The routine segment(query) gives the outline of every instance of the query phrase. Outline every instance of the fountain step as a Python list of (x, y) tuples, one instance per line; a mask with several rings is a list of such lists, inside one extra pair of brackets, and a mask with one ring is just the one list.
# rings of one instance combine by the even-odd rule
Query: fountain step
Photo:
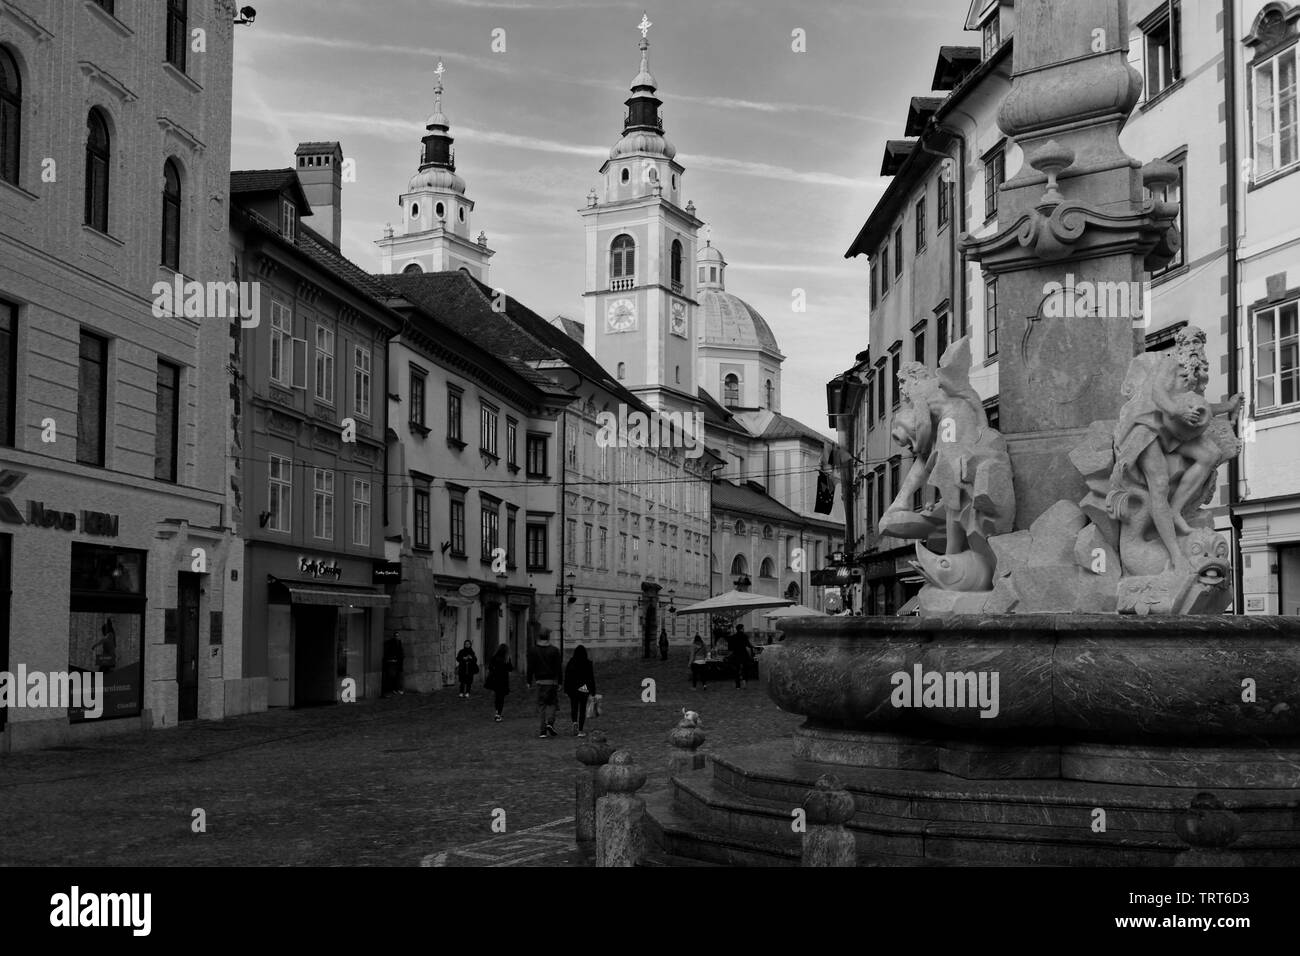
[[(749, 800), (796, 807), (821, 774), (834, 773), (854, 797), (860, 811), (921, 820), (1091, 828), (1095, 808), (1105, 809), (1108, 829), (1171, 832), (1176, 818), (1184, 812), (1197, 790), (1168, 787), (1146, 787), (1061, 780), (969, 780), (934, 771), (891, 770), (830, 766), (791, 757), (785, 744), (770, 743), (729, 750), (725, 755), (711, 754), (714, 777)], [(1240, 815), (1247, 832), (1292, 830), (1300, 816), (1300, 790), (1249, 790), (1213, 789), (1227, 807)]]

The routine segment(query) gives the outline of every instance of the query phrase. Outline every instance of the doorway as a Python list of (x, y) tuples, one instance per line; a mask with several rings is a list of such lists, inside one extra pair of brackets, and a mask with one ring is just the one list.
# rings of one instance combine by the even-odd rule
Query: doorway
[(292, 707), (318, 706), (337, 702), (336, 689), (338, 608), (331, 606), (293, 605), (293, 692)]
[(198, 672), (200, 575), (181, 571), (178, 575), (177, 651), (178, 721), (196, 720), (198, 716), (198, 695), (199, 677)]

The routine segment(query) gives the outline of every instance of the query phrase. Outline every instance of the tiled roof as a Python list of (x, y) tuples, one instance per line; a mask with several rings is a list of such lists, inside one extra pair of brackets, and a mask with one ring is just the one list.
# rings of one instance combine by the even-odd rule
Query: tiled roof
[(775, 412), (765, 431), (758, 437), (771, 440), (791, 438), (805, 438), (823, 444), (836, 444), (832, 439), (797, 420)]
[(713, 483), (711, 490), (712, 505), (715, 510), (727, 510), (745, 513), (776, 521), (801, 524), (806, 522), (802, 516), (788, 508), (772, 497), (747, 485), (736, 485), (726, 480), (718, 480)]
[(311, 215), (310, 207), (295, 170), (291, 168), (266, 170), (247, 170), (231, 171), (230, 188), (232, 195), (283, 191), (286, 187), (291, 189), (294, 194), (294, 201), (298, 206), (299, 216)]
[(296, 233), (295, 244), (328, 271), (381, 302), (385, 302), (395, 294), (381, 281), (379, 277), (373, 276), (342, 255), (333, 244), (311, 228), (299, 222)]
[(554, 324), (558, 325), (567, 335), (579, 342), (584, 341), (585, 331), (585, 323), (562, 315), (557, 315), (554, 320)]

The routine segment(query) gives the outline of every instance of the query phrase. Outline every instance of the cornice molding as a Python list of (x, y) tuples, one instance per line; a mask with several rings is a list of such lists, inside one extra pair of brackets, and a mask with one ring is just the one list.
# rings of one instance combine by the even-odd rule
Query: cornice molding
[(110, 73), (88, 60), (81, 60), (79, 65), (83, 73), (92, 81), (97, 82), (124, 103), (130, 103), (138, 99), (137, 95), (124, 84)]

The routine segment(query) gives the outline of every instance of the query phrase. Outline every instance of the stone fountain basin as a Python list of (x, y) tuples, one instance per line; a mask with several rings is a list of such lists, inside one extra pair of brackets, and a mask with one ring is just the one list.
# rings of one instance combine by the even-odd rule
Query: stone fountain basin
[[(1167, 617), (1038, 614), (997, 616), (792, 618), (777, 623), (785, 637), (763, 653), (769, 693), (779, 706), (823, 726), (904, 734), (942, 734), (949, 738), (1015, 737), (1048, 741), (1225, 743), (1300, 740), (1300, 618), (1231, 615)], [(914, 679), (919, 665), (924, 687), (926, 673), (953, 674), (985, 672), (988, 690), (998, 674), (997, 714), (982, 718), (980, 706), (959, 706), (955, 693), (936, 706), (925, 706), (920, 694), (908, 700), (923, 706), (894, 706), (896, 672)], [(1244, 700), (1247, 679), (1254, 681), (1254, 701)], [(953, 680), (953, 689), (970, 686), (967, 680)]]

